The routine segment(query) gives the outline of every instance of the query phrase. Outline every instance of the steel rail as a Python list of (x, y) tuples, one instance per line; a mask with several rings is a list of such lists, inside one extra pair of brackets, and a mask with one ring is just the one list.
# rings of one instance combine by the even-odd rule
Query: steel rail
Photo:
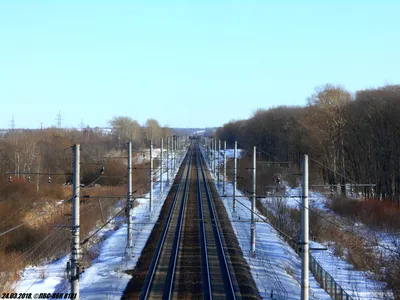
[(196, 166), (197, 182), (198, 192), (199, 212), (199, 216), (200, 220), (199, 221), (201, 224), (200, 229), (200, 233), (201, 237), (200, 237), (202, 257), (202, 266), (203, 288), (204, 299), (212, 299), (212, 291), (210, 273), (208, 254), (207, 246), (207, 242), (205, 232), (203, 207), (200, 182), (199, 161), (199, 149), (196, 153)]
[(203, 178), (203, 182), (205, 187), (209, 207), (213, 226), (217, 249), (220, 254), (220, 263), (221, 273), (223, 274), (223, 278), (224, 282), (226, 295), (228, 299), (236, 299), (235, 290), (229, 268), (227, 260), (224, 249), (221, 235), (217, 221), (215, 215), (216, 215), (212, 201), (211, 191), (210, 190), (205, 173), (203, 160), (201, 158), (200, 163)]
[[(148, 298), (156, 271), (158, 264), (162, 251), (168, 230), (172, 217), (178, 197), (180, 193), (182, 186), (182, 180), (185, 173), (184, 169), (179, 179), (179, 182), (173, 201), (169, 210), (167, 220), (163, 228), (162, 237), (159, 241), (157, 248), (149, 269), (151, 271), (147, 277), (141, 293), (140, 299), (144, 300)], [(186, 160), (185, 165), (185, 169), (188, 165), (188, 161), (190, 164), (190, 153), (188, 153), (185, 159)]]
[(189, 187), (190, 177), (192, 162), (192, 149), (189, 153), (189, 162), (187, 174), (184, 188), (182, 201), (180, 210), (178, 218), (178, 223), (176, 228), (174, 241), (172, 249), (171, 254), (170, 262), (166, 280), (165, 289), (164, 296), (163, 294), (163, 299), (171, 299), (172, 297), (173, 288), (178, 255), (180, 241), (182, 234), (184, 215), (187, 199)]

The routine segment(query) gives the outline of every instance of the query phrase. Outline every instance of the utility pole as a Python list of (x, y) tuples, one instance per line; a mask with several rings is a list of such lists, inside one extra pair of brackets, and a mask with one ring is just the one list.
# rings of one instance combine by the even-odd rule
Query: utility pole
[(176, 154), (177, 159), (176, 160), (176, 169), (178, 169), (179, 160), (180, 154), (180, 140), (178, 135), (176, 138), (176, 148), (177, 156)]
[(177, 138), (175, 135), (174, 140), (174, 172), (176, 171), (176, 167), (177, 163), (176, 164), (177, 158)]
[(14, 115), (12, 115), (11, 124), (11, 131), (14, 131), (15, 129), (15, 119)]
[(226, 193), (226, 162), (227, 164), (226, 159), (226, 141), (224, 141), (224, 148), (223, 165), (223, 176), (222, 180), (223, 186), (223, 194), (225, 197)]
[(206, 142), (207, 152), (207, 156), (208, 164), (210, 165), (211, 160), (210, 159), (210, 141), (209, 137), (206, 137)]
[(73, 189), (72, 212), (72, 240), (71, 263), (71, 293), (76, 295), (75, 299), (79, 299), (79, 277), (80, 273), (79, 266), (80, 242), (80, 222), (79, 218), (80, 212), (80, 144), (75, 144), (73, 148), (74, 154), (74, 161), (73, 184)]
[(79, 126), (81, 130), (82, 131), (83, 131), (85, 124), (84, 126), (83, 119), (81, 119), (81, 121), (79, 125)]
[(218, 141), (218, 145), (217, 162), (217, 186), (219, 190), (220, 184), (220, 156), (221, 144), (219, 139)]
[(150, 144), (150, 161), (149, 176), (150, 188), (149, 211), (152, 212), (153, 206), (153, 169), (153, 149), (153, 144), (151, 139)]
[(56, 117), (58, 129), (61, 129), (62, 123), (62, 116), (60, 110), (57, 115), (57, 119)]
[(210, 158), (210, 139), (208, 138), (206, 138), (206, 143), (207, 155), (207, 159), (210, 166), (211, 161)]
[(170, 139), (171, 138), (167, 137), (167, 155), (166, 153), (167, 159), (166, 168), (167, 178), (167, 182), (169, 185), (169, 151), (170, 143)]
[(213, 148), (214, 150), (213, 145), (213, 139), (214, 138), (210, 137), (211, 141), (210, 139), (210, 164), (211, 172), (213, 172)]
[(214, 169), (214, 159), (213, 161), (214, 153), (214, 140), (215, 139), (211, 138), (211, 142), (210, 155), (211, 169), (212, 173)]
[(170, 168), (171, 180), (173, 180), (173, 136), (171, 136), (170, 139)]
[(216, 174), (216, 159), (215, 161), (216, 155), (216, 151), (217, 147), (216, 144), (216, 140), (214, 137), (213, 142), (214, 140), (213, 157), (213, 172), (215, 176)]
[(301, 258), (302, 262), (301, 277), (301, 300), (309, 300), (309, 237), (309, 214), (308, 207), (309, 209), (308, 189), (309, 185), (308, 180), (308, 155), (304, 155), (303, 159), (302, 170), (302, 207), (301, 230)]
[(161, 148), (160, 152), (161, 150), (160, 157), (161, 161), (160, 168), (160, 190), (162, 194), (163, 191), (163, 162), (164, 164), (163, 155), (163, 138), (161, 138)]
[(128, 230), (127, 235), (128, 233), (127, 239), (128, 243), (127, 244), (127, 248), (132, 248), (133, 246), (133, 223), (132, 198), (132, 142), (128, 142), (127, 144), (128, 148), (128, 173), (127, 194), (127, 199), (128, 221)]
[(173, 153), (173, 173), (175, 172), (176, 164), (176, 137), (174, 134), (173, 138), (173, 142), (172, 146), (173, 150), (172, 149)]
[(171, 136), (170, 139), (170, 166), (171, 180), (173, 180), (173, 153), (173, 136)]
[(233, 212), (237, 211), (236, 210), (236, 198), (237, 180), (237, 141), (235, 141), (234, 144), (234, 164), (233, 181)]
[(213, 170), (213, 150), (214, 148), (213, 143), (213, 139), (214, 138), (210, 137), (210, 163), (211, 173)]
[(255, 253), (256, 247), (256, 237), (255, 226), (256, 228), (255, 217), (256, 197), (256, 148), (254, 145), (253, 150), (253, 165), (252, 172), (253, 170), (252, 183), (252, 188), (253, 188), (252, 192), (252, 196), (251, 211), (252, 211), (251, 218), (251, 253)]

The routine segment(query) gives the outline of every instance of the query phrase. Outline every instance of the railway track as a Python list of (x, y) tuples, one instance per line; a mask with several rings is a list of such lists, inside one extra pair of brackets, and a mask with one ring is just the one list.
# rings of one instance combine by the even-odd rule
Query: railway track
[(205, 168), (205, 162), (197, 142), (192, 143), (182, 167), (183, 171), (180, 176), (164, 225), (142, 288), (140, 294), (140, 299), (241, 299), (242, 297), (237, 279), (219, 221), (209, 182)]
[(185, 167), (170, 209), (167, 220), (164, 227), (162, 235), (156, 250), (155, 255), (149, 269), (148, 275), (142, 291), (140, 299), (167, 299), (171, 298), (175, 276), (177, 255), (179, 248), (178, 248), (182, 231), (184, 210), (187, 196), (191, 164), (192, 163), (191, 156), (192, 149), (190, 149), (188, 156), (190, 158), (185, 160)]
[(240, 298), (240, 292), (234, 288), (237, 284), (232, 271), (230, 267), (231, 263), (228, 256), (225, 252), (222, 235), (216, 214), (216, 210), (213, 201), (207, 178), (205, 173), (203, 161), (199, 150), (196, 154), (198, 193), (199, 211), (201, 226), (202, 259), (203, 273), (203, 282), (204, 284), (203, 293), (207, 299), (233, 299)]

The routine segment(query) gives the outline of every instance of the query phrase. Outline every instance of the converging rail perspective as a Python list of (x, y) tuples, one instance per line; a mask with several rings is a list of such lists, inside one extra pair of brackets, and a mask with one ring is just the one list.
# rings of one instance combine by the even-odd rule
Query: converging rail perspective
[[(258, 294), (255, 289), (249, 288), (250, 273), (243, 268), (243, 263), (233, 263), (230, 250), (234, 249), (238, 255), (235, 245), (226, 239), (226, 229), (220, 225), (225, 222), (220, 221), (215, 197), (218, 197), (207, 169), (206, 164), (197, 141), (193, 139), (168, 197), (173, 197), (171, 202), (164, 205), (169, 205), (164, 216), (156, 246), (153, 245), (151, 262), (148, 263), (145, 278), (140, 288), (136, 287), (136, 293), (125, 292), (125, 299), (132, 299), (136, 297), (142, 299), (229, 299), (258, 298)], [(246, 278), (245, 289), (241, 288), (238, 276)], [(130, 285), (137, 285), (138, 279), (135, 284), (134, 277)], [(231, 240), (234, 234), (229, 232), (229, 237)], [(137, 279), (141, 276), (139, 270)], [(239, 269), (241, 274), (237, 275)]]

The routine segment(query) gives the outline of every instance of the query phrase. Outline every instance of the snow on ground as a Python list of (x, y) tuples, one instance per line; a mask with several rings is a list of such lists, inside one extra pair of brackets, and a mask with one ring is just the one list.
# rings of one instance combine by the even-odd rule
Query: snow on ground
[[(342, 259), (333, 254), (333, 249), (330, 248), (326, 251), (313, 251), (312, 255), (320, 264), (335, 280), (353, 299), (392, 299), (391, 295), (382, 292), (385, 285), (384, 283), (369, 279), (368, 278), (368, 273), (355, 270), (353, 266)], [(310, 247), (320, 248), (324, 246), (315, 242), (310, 242)]]
[[(150, 215), (149, 210), (149, 193), (142, 198), (135, 199), (137, 204), (133, 209), (133, 222), (134, 234), (133, 239), (134, 247), (128, 256), (126, 252), (127, 234), (127, 226), (124, 222), (116, 231), (114, 228), (124, 218), (116, 218), (115, 222), (111, 222), (98, 233), (106, 239), (99, 245), (100, 249), (99, 255), (85, 271), (81, 276), (80, 283), (80, 291), (81, 299), (99, 299), (99, 294), (101, 299), (120, 299), (125, 288), (131, 277), (124, 271), (134, 268), (152, 230), (161, 210), (164, 201), (167, 195), (177, 171), (170, 178), (169, 184), (166, 183), (167, 173), (163, 173), (164, 187), (164, 192), (160, 193), (160, 186), (159, 182), (154, 184), (154, 209)], [(21, 280), (15, 283), (13, 287), (17, 292), (43, 293), (66, 292), (70, 289), (65, 270), (69, 255), (53, 262), (25, 268), (22, 272)], [(183, 159), (184, 153), (178, 160), (178, 167)], [(111, 215), (115, 214), (120, 209), (115, 207), (115, 211)]]
[[(301, 262), (299, 257), (289, 245), (284, 242), (276, 231), (268, 224), (260, 222), (256, 224), (256, 256), (250, 255), (250, 222), (240, 222), (251, 219), (251, 212), (245, 207), (251, 207), (250, 201), (245, 198), (239, 198), (239, 201), (245, 205), (237, 204), (237, 208), (234, 214), (232, 210), (233, 201), (231, 197), (222, 197), (223, 202), (238, 240), (244, 256), (250, 267), (252, 274), (260, 293), (263, 298), (269, 298), (273, 293), (274, 299), (300, 299), (301, 266)], [(310, 272), (310, 299), (330, 299), (329, 295), (321, 288)], [(232, 184), (227, 183), (227, 195), (233, 195), (233, 190)], [(238, 196), (242, 195), (240, 191), (236, 191)]]
[[(125, 224), (114, 230), (115, 223), (110, 224), (100, 231), (100, 235), (109, 236), (100, 245), (100, 254), (84, 272), (80, 281), (81, 299), (99, 299), (99, 294), (105, 299), (120, 299), (124, 289), (131, 277), (123, 271), (133, 269), (157, 219), (169, 187), (165, 189), (165, 193), (161, 194), (158, 182), (154, 187), (155, 202), (153, 215), (148, 213), (148, 194), (143, 198), (137, 200), (138, 205), (133, 209), (134, 231), (134, 246), (130, 260), (126, 253), (126, 248), (127, 229)], [(249, 254), (250, 246), (250, 222), (236, 222), (250, 219), (250, 211), (238, 203), (236, 214), (232, 212), (232, 198), (222, 198), (245, 258), (249, 265), (253, 276), (261, 295), (265, 298), (269, 298), (272, 292), (274, 299), (300, 299), (301, 262), (298, 256), (288, 244), (284, 242), (276, 231), (269, 224), (258, 222), (257, 227), (257, 251), (255, 256)], [(382, 288), (382, 283), (367, 279), (365, 273), (356, 271), (342, 259), (333, 255), (331, 250), (312, 253), (318, 262), (329, 272), (348, 293), (358, 299), (379, 299), (383, 296), (376, 293)], [(59, 260), (34, 267), (28, 267), (24, 269), (21, 279), (14, 286), (16, 292), (60, 292), (69, 290), (69, 285), (66, 279), (65, 269), (69, 256), (65, 256)], [(330, 299), (326, 293), (318, 284), (310, 272), (310, 299)], [(324, 199), (322, 195), (317, 193), (310, 193), (310, 198), (323, 205)], [(292, 196), (298, 196), (301, 189), (291, 189), (287, 188), (286, 193)], [(227, 195), (232, 195), (233, 187), (229, 182), (227, 186)], [(238, 199), (249, 208), (251, 202), (245, 198)], [(295, 201), (288, 204), (299, 205)], [(241, 196), (240, 191), (236, 193)]]
[[(286, 205), (292, 208), (295, 208), (300, 209), (301, 205), (300, 206), (302, 199), (301, 197), (302, 193), (302, 188), (300, 187), (292, 188), (287, 185), (288, 184), (283, 183), (285, 187), (285, 200)], [(322, 210), (327, 210), (326, 206), (327, 202), (326, 198), (323, 194), (309, 190), (309, 203), (310, 207), (316, 208)]]
[[(226, 154), (227, 160), (235, 158), (234, 157), (234, 149), (226, 149)], [(247, 150), (241, 149), (237, 149), (237, 158), (239, 159), (245, 155), (246, 151)], [(220, 151), (219, 162), (221, 164), (223, 164), (224, 153), (224, 149)], [(216, 164), (218, 164), (218, 151), (219, 150), (215, 151), (215, 156)], [(210, 149), (211, 153), (214, 153), (214, 151)]]
[[(219, 162), (218, 159), (218, 150), (216, 151), (210, 150), (211, 155), (214, 155), (216, 165), (223, 165), (224, 154), (224, 150), (220, 150), (219, 155)], [(234, 158), (234, 149), (226, 149), (226, 155), (227, 161)], [(246, 153), (246, 150), (244, 149), (237, 149), (237, 158), (239, 159), (243, 157)], [(206, 150), (203, 150), (203, 154), (206, 154)]]
[[(328, 205), (329, 200), (323, 194), (309, 190), (309, 204), (311, 208), (320, 210), (330, 214), (343, 226), (347, 226), (346, 228), (351, 231), (372, 241), (375, 241), (384, 247), (375, 246), (376, 250), (386, 256), (394, 253), (391, 251), (397, 251), (400, 244), (400, 236), (398, 233), (388, 232), (381, 230), (370, 228), (362, 223), (350, 221), (352, 225), (345, 225), (349, 221), (344, 217), (339, 215), (330, 209)], [(298, 209), (301, 209), (301, 187), (292, 188), (285, 184), (285, 197), (283, 198), (287, 206)], [(270, 197), (262, 200), (270, 201), (275, 197)]]
[[(313, 255), (317, 260), (335, 279), (348, 293), (357, 299), (383, 299), (382, 291), (385, 285), (384, 283), (369, 279), (368, 273), (355, 270), (353, 266), (342, 259), (334, 255), (332, 248), (327, 251), (313, 252)], [(395, 247), (396, 243), (400, 238), (392, 234), (381, 232), (372, 232), (362, 224), (354, 224), (350, 230), (357, 232), (361, 236), (373, 238), (377, 238), (382, 245), (391, 248)], [(330, 210), (326, 205), (328, 200), (323, 194), (316, 192), (310, 191), (309, 196), (310, 206), (330, 213), (339, 219), (343, 218)], [(285, 186), (286, 194), (294, 198), (286, 198), (288, 206), (300, 209), (300, 203), (301, 187), (293, 188)], [(341, 224), (345, 227), (345, 222)], [(385, 296), (390, 298), (390, 294)], [(324, 243), (328, 245), (330, 243)]]
[[(312, 251), (312, 255), (320, 264), (335, 280), (348, 294), (356, 299), (382, 299), (384, 295), (382, 291), (385, 285), (384, 283), (369, 279), (369, 274), (368, 273), (355, 270), (354, 267), (343, 259), (334, 255), (332, 247), (329, 248), (330, 243), (328, 242), (322, 245), (312, 241), (316, 248), (322, 248), (328, 245), (328, 251)], [(284, 183), (285, 187), (285, 193), (281, 199), (289, 207), (299, 209), (301, 208), (301, 195), (302, 191), (301, 187), (291, 188)], [(328, 200), (323, 194), (309, 190), (309, 206), (326, 212), (334, 213), (327, 208), (326, 204)], [(268, 197), (261, 200), (264, 204), (272, 202), (276, 197)], [(386, 295), (390, 300), (390, 295)]]
[[(276, 299), (300, 299), (301, 262), (299, 257), (287, 243), (283, 241), (273, 227), (268, 224), (260, 222), (256, 224), (256, 257), (250, 256), (250, 222), (237, 222), (241, 220), (250, 220), (251, 215), (249, 209), (252, 203), (246, 198), (238, 198), (247, 208), (237, 203), (237, 212), (233, 214), (232, 197), (221, 197), (226, 209), (246, 260), (250, 266), (252, 274), (262, 297), (266, 298), (270, 297), (272, 291)], [(338, 284), (350, 295), (355, 299), (382, 299), (384, 295), (382, 291), (384, 283), (369, 279), (367, 273), (354, 270), (353, 266), (349, 264), (344, 260), (334, 255), (331, 248), (326, 251), (312, 251), (313, 256), (329, 274), (334, 277)], [(285, 185), (285, 195), (283, 199), (289, 207), (300, 208), (301, 198), (301, 187), (291, 188)], [(319, 285), (310, 272), (310, 299), (331, 299)], [(329, 211), (326, 206), (327, 199), (321, 193), (310, 191), (309, 196), (310, 206), (325, 211)], [(227, 195), (233, 195), (233, 187), (231, 183), (227, 183)], [(312, 242), (313, 246), (321, 248), (322, 245)], [(273, 197), (269, 197), (265, 200), (272, 201)], [(237, 190), (236, 194), (240, 196), (241, 192)], [(218, 190), (222, 196), (222, 189)], [(389, 300), (391, 295), (386, 295)]]
[[(150, 161), (150, 149), (141, 149), (136, 155), (133, 160), (134, 163), (142, 163)], [(153, 158), (160, 157), (161, 151), (161, 149), (159, 148), (153, 148), (152, 155)], [(167, 156), (166, 155), (166, 149), (163, 149), (163, 155)]]
[[(226, 149), (226, 153), (227, 159), (233, 159), (234, 157), (234, 149)], [(239, 160), (241, 158), (245, 155), (246, 151), (247, 150), (241, 149), (237, 149), (237, 156)], [(221, 163), (223, 163), (223, 150), (221, 150), (220, 155)]]
[[(248, 209), (251, 205), (250, 201), (243, 197), (237, 199), (246, 206), (237, 203), (236, 212), (233, 212), (233, 201), (232, 197), (223, 197), (222, 190), (218, 189), (221, 197), (244, 256), (248, 264), (261, 296), (266, 299), (271, 299), (271, 295), (276, 299), (300, 299), (301, 295), (301, 262), (299, 257), (289, 245), (285, 243), (273, 227), (268, 224), (260, 222), (256, 224), (256, 256), (250, 254), (250, 222), (242, 222), (251, 219), (251, 213)], [(310, 299), (330, 299), (329, 295), (322, 289), (316, 281), (310, 272)], [(231, 183), (226, 183), (226, 195), (233, 195), (233, 187)], [(235, 195), (242, 196), (241, 192), (237, 190)]]
[(57, 287), (66, 277), (65, 271), (67, 262), (69, 260), (69, 256), (65, 256), (51, 263), (46, 263), (39, 266), (30, 266), (24, 269), (22, 273), (21, 278), (18, 282), (16, 282), (12, 288), (18, 293), (45, 293), (55, 291)]

